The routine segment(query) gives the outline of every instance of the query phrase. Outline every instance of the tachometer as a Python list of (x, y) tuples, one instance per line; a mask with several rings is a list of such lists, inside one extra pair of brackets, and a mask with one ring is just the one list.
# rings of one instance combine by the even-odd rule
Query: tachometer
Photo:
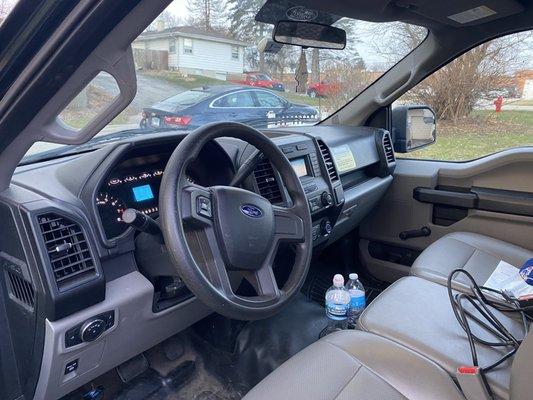
[(96, 197), (96, 203), (107, 237), (114, 237), (119, 235), (124, 232), (127, 227), (122, 220), (122, 212), (128, 208), (121, 199), (114, 197), (107, 193), (103, 192)]

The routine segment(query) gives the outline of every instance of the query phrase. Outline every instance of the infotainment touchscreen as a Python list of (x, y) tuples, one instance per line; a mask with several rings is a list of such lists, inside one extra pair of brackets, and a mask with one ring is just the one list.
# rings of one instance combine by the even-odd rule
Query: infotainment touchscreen
[(297, 158), (290, 160), (290, 162), (296, 174), (299, 178), (301, 177), (308, 176), (310, 175), (307, 166), (307, 164), (304, 156), (299, 158)]

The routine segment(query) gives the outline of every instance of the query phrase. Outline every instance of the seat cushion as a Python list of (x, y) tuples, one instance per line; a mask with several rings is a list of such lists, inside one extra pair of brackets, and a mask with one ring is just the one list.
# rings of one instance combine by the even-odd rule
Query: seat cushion
[[(458, 366), (471, 366), (472, 362), (467, 336), (455, 318), (448, 296), (447, 287), (416, 277), (405, 277), (392, 284), (369, 305), (360, 317), (358, 323), (358, 328), (376, 334), (396, 342), (432, 360), (454, 377)], [(496, 395), (502, 398), (509, 398), (511, 359), (487, 374), (488, 381)], [(502, 357), (509, 349), (476, 345), (480, 366), (488, 365)], [(492, 308), (495, 316), (519, 339), (524, 336), (522, 323)], [(472, 324), (472, 331), (483, 339), (495, 341), (493, 337), (477, 325)]]
[[(500, 262), (502, 260), (518, 268), (522, 266), (524, 262), (533, 257), (533, 252), (496, 239), (474, 233), (456, 232), (447, 235), (436, 241), (423, 251), (415, 261), (411, 269), (411, 274), (429, 280), (445, 285), (449, 275), (454, 269), (461, 268), (471, 273), (479, 285), (484, 284)], [(464, 291), (468, 289), (466, 277), (460, 273), (454, 280), (454, 288)]]
[(245, 396), (245, 400), (287, 399), (296, 400), (300, 399), (311, 400), (348, 399), (352, 400), (363, 399), (367, 400), (384, 399), (394, 400), (399, 399), (464, 399), (462, 395), (448, 375), (434, 363), (410, 350), (383, 338), (364, 332), (349, 330), (332, 334), (311, 345), (291, 358), (268, 376)]

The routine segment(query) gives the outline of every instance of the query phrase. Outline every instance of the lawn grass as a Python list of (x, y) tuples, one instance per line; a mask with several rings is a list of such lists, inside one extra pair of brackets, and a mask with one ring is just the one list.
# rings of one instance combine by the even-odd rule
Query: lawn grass
[(512, 105), (523, 106), (533, 106), (533, 99), (523, 99), (508, 103)]
[[(229, 85), (234, 84), (231, 82), (198, 75), (189, 75), (185, 77), (175, 72), (169, 71), (143, 71), (143, 74), (154, 76), (172, 83), (185, 89), (190, 89), (204, 86)], [(321, 100), (317, 98), (312, 98), (308, 96), (286, 91), (287, 92), (275, 92), (289, 101), (295, 103), (309, 105), (315, 107), (319, 107)]]
[(205, 86), (209, 86), (226, 85), (231, 83), (227, 81), (217, 79), (199, 75), (189, 75), (186, 77), (178, 73), (170, 71), (163, 70), (159, 71), (152, 70), (151, 70), (141, 72), (146, 75), (157, 77), (177, 85), (185, 89), (191, 89), (200, 87)]
[(475, 110), (470, 117), (457, 123), (453, 123), (446, 121), (439, 121), (437, 127), (437, 139), (436, 143), (425, 148), (406, 154), (398, 154), (398, 158), (430, 159), (452, 161), (462, 161), (471, 160), (509, 148), (524, 146), (533, 146), (533, 112), (523, 111), (503, 111), (499, 113), (486, 110)]

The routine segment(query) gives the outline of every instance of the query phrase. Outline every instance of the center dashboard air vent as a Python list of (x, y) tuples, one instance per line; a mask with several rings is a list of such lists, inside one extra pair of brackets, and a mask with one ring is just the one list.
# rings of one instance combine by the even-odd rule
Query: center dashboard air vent
[(42, 214), (37, 217), (39, 226), (41, 231), (55, 282), (59, 291), (61, 292), (77, 286), (97, 277), (98, 273), (93, 255), (89, 246), (86, 235), (82, 227), (78, 223), (63, 216), (53, 213)]
[(330, 151), (326, 144), (322, 140), (318, 140), (318, 145), (328, 173), (328, 175), (332, 183), (339, 180), (339, 176), (337, 171)]
[(283, 200), (279, 184), (275, 176), (274, 170), (269, 160), (265, 159), (256, 166), (254, 170), (254, 175), (258, 188), (260, 195), (269, 200), (271, 204), (281, 203)]

